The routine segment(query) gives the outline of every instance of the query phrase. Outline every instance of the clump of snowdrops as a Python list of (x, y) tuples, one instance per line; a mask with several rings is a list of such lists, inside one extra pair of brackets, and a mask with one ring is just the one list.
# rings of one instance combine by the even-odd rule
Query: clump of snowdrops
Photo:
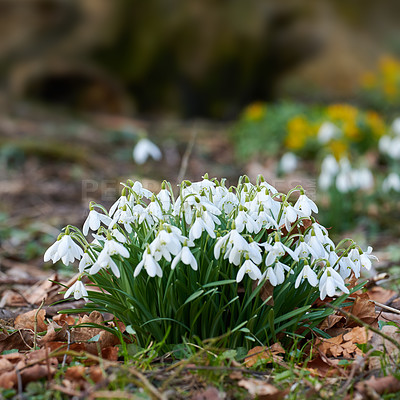
[[(290, 335), (300, 327), (313, 330), (320, 321), (330, 313), (331, 309), (311, 307), (318, 297), (323, 300), (327, 297), (337, 306), (350, 294), (345, 281), (352, 273), (358, 278), (362, 268), (371, 268), (371, 247), (366, 253), (350, 239), (343, 240), (337, 247), (329, 237), (328, 230), (313, 218), (319, 209), (299, 185), (284, 195), (259, 177), (255, 186), (245, 177), (240, 178), (237, 187), (225, 187), (225, 180), (208, 179), (207, 175), (199, 182), (182, 181), (177, 199), (169, 182), (163, 182), (160, 192), (156, 194), (145, 189), (140, 182), (129, 181), (124, 185), (121, 196), (108, 211), (99, 204), (90, 203), (90, 211), (82, 230), (70, 225), (65, 228), (56, 241), (45, 253), (44, 259), (55, 262), (60, 259), (67, 265), (79, 259), (79, 278), (65, 293), (65, 297), (83, 298), (87, 301), (84, 311), (97, 310), (112, 313), (135, 334), (139, 345), (144, 346), (152, 340), (173, 344), (181, 343), (183, 339), (225, 337), (225, 345), (251, 347), (255, 342), (265, 344), (283, 333)], [(297, 198), (294, 204), (288, 201), (293, 197)], [(90, 230), (94, 239), (87, 239)]]

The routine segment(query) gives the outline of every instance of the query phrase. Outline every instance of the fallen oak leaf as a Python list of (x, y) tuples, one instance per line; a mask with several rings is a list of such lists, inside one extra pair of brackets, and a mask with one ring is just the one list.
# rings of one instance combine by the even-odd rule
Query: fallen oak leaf
[(45, 321), (46, 310), (40, 309), (36, 309), (25, 313), (18, 315), (15, 320), (14, 325), (16, 329), (28, 329), (34, 331), (36, 327), (36, 332), (42, 332), (47, 330), (47, 326), (44, 321)]
[[(65, 322), (61, 328), (58, 324), (54, 322), (50, 322), (48, 326), (47, 332), (44, 336), (39, 339), (39, 343), (40, 345), (44, 345), (46, 343), (54, 341), (66, 341), (68, 338), (68, 326)], [(57, 331), (55, 330), (58, 329)]]
[(257, 363), (260, 360), (266, 360), (267, 362), (271, 362), (275, 360), (275, 359), (282, 360), (282, 357), (277, 354), (285, 354), (285, 351), (279, 342), (278, 342), (267, 348), (262, 346), (257, 346), (252, 349), (250, 349), (246, 357), (245, 362), (246, 367), (250, 367)]
[(72, 326), (73, 324), (74, 326), (76, 322), (76, 318), (71, 315), (67, 314), (58, 314), (53, 317), (53, 321), (57, 323), (58, 325), (63, 326), (64, 324), (65, 323)]
[(346, 327), (354, 327), (360, 324), (354, 320), (354, 316), (369, 325), (377, 326), (377, 318), (376, 314), (375, 305), (372, 301), (371, 303), (368, 293), (364, 293), (360, 295), (357, 295), (351, 307), (350, 311), (351, 317), (346, 318)]
[(327, 339), (323, 338), (318, 338), (315, 344), (319, 352), (323, 354), (327, 357), (331, 356), (335, 357), (339, 357), (343, 352), (343, 349), (341, 345), (343, 342), (343, 334), (339, 334), (341, 335)]

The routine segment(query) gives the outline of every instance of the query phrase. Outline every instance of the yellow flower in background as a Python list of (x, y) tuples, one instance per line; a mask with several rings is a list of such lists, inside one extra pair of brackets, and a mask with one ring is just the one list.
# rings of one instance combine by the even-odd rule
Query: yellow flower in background
[(348, 151), (348, 147), (347, 144), (342, 141), (338, 140), (332, 140), (328, 145), (329, 149), (336, 159), (336, 160), (340, 160), (342, 157), (346, 155)]
[(306, 142), (308, 137), (313, 135), (313, 130), (308, 122), (305, 117), (300, 115), (295, 117), (288, 121), (287, 128), (287, 136), (285, 140), (285, 145), (290, 149), (295, 150), (303, 148)]
[(390, 80), (398, 75), (400, 71), (400, 62), (395, 58), (391, 56), (382, 56), (379, 62), (379, 67), (382, 73), (384, 78), (386, 78)]
[(361, 139), (362, 137), (361, 132), (354, 121), (345, 121), (343, 125), (343, 130), (344, 136), (348, 138), (353, 141), (357, 141)]
[(384, 135), (384, 134), (386, 130), (386, 126), (384, 121), (380, 115), (377, 112), (373, 111), (367, 111), (366, 114), (366, 122), (369, 126), (372, 132), (374, 137), (378, 138)]
[(246, 107), (244, 111), (244, 118), (249, 121), (256, 121), (261, 120), (264, 116), (266, 112), (266, 106), (264, 103), (260, 102), (255, 102)]
[(340, 120), (348, 122), (355, 122), (359, 112), (357, 108), (348, 104), (332, 104), (326, 108), (326, 112), (328, 116), (329, 117), (334, 120)]
[(394, 83), (390, 82), (385, 82), (383, 86), (383, 91), (387, 99), (391, 100), (395, 98), (398, 93), (397, 89)]

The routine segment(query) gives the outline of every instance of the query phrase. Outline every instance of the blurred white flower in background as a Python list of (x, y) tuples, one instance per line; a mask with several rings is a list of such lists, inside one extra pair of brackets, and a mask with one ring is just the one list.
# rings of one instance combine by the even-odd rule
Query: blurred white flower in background
[(280, 160), (279, 165), (279, 167), (282, 172), (282, 173), (287, 174), (293, 172), (298, 166), (298, 159), (296, 155), (290, 152), (288, 152), (284, 154)]
[(400, 136), (400, 117), (396, 118), (393, 122), (391, 127), (393, 131), (395, 134)]
[(133, 149), (133, 157), (134, 161), (138, 164), (142, 164), (146, 162), (149, 157), (151, 157), (155, 160), (160, 160), (162, 156), (160, 149), (152, 142), (146, 138), (141, 138)]
[(398, 174), (393, 172), (386, 177), (382, 183), (382, 189), (384, 192), (388, 192), (392, 190), (398, 192), (400, 192), (400, 178)]
[(340, 134), (340, 130), (337, 126), (330, 122), (324, 122), (319, 129), (318, 134), (318, 138), (319, 142), (323, 144), (327, 143), (336, 137)]

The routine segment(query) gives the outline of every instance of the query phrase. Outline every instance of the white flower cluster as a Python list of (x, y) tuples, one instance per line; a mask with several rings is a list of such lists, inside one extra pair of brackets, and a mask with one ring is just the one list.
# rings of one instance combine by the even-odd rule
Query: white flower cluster
[(318, 185), (322, 190), (326, 190), (335, 185), (338, 191), (342, 193), (347, 193), (351, 191), (362, 190), (366, 191), (372, 189), (374, 185), (374, 180), (372, 172), (367, 167), (357, 168), (353, 168), (347, 158), (342, 158), (338, 163), (333, 155), (328, 155), (323, 160), (321, 166), (321, 172), (318, 181)]
[[(389, 134), (382, 136), (379, 142), (379, 149), (382, 154), (390, 158), (392, 164), (397, 165), (398, 169), (398, 162), (400, 159), (400, 118), (396, 118), (393, 122), (391, 127), (391, 131)], [(385, 192), (395, 191), (396, 192), (400, 192), (400, 177), (398, 170), (389, 172), (382, 182), (382, 190)]]
[[(202, 268), (201, 253), (205, 245), (211, 246), (217, 265), (230, 265), (237, 269), (235, 281), (240, 282), (246, 274), (252, 279), (262, 283), (268, 281), (274, 286), (282, 284), (290, 276), (296, 272), (295, 288), (299, 287), (306, 279), (311, 286), (319, 285), (320, 299), (334, 295), (337, 289), (348, 293), (344, 280), (353, 272), (356, 277), (360, 276), (361, 268), (371, 269), (371, 247), (365, 253), (354, 243), (347, 249), (337, 248), (329, 237), (327, 229), (315, 221), (311, 214), (319, 212), (316, 204), (306, 195), (301, 187), (294, 188), (287, 195), (280, 193), (260, 177), (256, 186), (251, 184), (246, 177), (240, 180), (237, 187), (226, 188), (224, 181), (209, 180), (207, 174), (202, 181), (193, 183), (186, 181), (182, 182), (179, 196), (175, 201), (170, 184), (164, 182), (159, 193), (155, 194), (143, 188), (140, 182), (129, 181), (122, 191), (122, 196), (113, 204), (108, 213), (102, 206), (93, 203), (82, 232), (69, 225), (44, 255), (45, 261), (61, 259), (67, 265), (78, 258), (80, 275), (77, 281), (66, 293), (67, 298), (72, 292), (75, 298), (87, 298), (88, 294), (81, 280), (84, 275), (93, 275), (105, 270), (117, 278), (121, 276), (121, 262), (130, 264), (134, 278), (145, 271), (150, 277), (162, 277), (167, 264), (172, 269), (188, 265), (195, 271)], [(84, 236), (88, 234), (89, 229), (95, 231), (94, 240), (89, 244)], [(294, 205), (287, 201), (294, 192), (300, 192)]]

